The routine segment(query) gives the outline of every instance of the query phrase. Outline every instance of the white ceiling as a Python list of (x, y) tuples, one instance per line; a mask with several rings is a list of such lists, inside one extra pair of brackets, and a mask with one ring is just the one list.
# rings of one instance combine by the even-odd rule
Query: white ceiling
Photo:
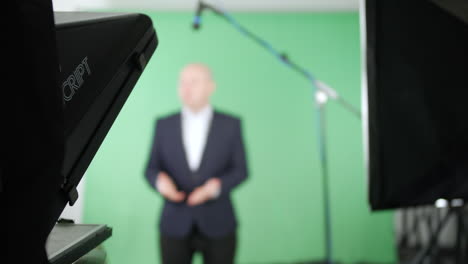
[[(221, 6), (230, 11), (346, 11), (350, 10), (357, 11), (359, 0), (203, 0), (206, 2), (212, 3), (218, 6)], [(92, 8), (107, 9), (140, 9), (163, 10), (176, 10), (185, 11), (194, 10), (197, 0), (53, 0), (54, 4), (56, 10), (80, 10)]]

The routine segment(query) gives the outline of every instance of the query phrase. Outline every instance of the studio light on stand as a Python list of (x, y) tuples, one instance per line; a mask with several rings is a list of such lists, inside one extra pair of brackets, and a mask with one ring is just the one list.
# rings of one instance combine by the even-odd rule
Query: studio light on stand
[(331, 99), (337, 102), (344, 108), (360, 119), (361, 115), (360, 110), (356, 108), (338, 94), (339, 93), (327, 84), (315, 78), (311, 73), (292, 61), (283, 53), (278, 52), (271, 44), (256, 35), (238, 23), (230, 14), (223, 10), (210, 4), (206, 3), (202, 1), (198, 1), (193, 27), (195, 30), (199, 30), (201, 26), (201, 15), (204, 10), (209, 9), (219, 16), (224, 19), (242, 34), (251, 39), (275, 56), (281, 63), (295, 71), (310, 81), (313, 88), (316, 108), (316, 123), (319, 156), (320, 156), (322, 183), (323, 203), (325, 230), (324, 240), (325, 246), (325, 259), (314, 263), (323, 263), (330, 264), (335, 263), (333, 256), (333, 249), (330, 206), (329, 183), (326, 137), (326, 119), (325, 110), (327, 102)]

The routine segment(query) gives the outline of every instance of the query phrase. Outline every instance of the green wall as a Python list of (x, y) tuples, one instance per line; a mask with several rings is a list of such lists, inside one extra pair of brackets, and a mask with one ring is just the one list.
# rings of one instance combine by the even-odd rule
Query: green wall
[[(113, 227), (114, 234), (105, 245), (112, 263), (159, 263), (157, 225), (162, 199), (146, 185), (143, 174), (149, 152), (155, 118), (177, 109), (180, 105), (176, 93), (178, 71), (188, 62), (204, 62), (212, 67), (219, 87), (212, 101), (214, 106), (242, 117), (251, 178), (233, 194), (240, 223), (238, 263), (286, 263), (323, 257), (323, 215), (320, 167), (317, 150), (315, 119), (312, 89), (309, 83), (299, 75), (285, 67), (269, 54), (215, 15), (206, 14), (201, 32), (191, 31), (192, 13), (148, 13), (152, 18), (160, 39), (160, 45), (87, 172), (85, 223), (104, 223)], [(334, 250), (336, 259), (348, 263), (360, 260), (387, 262), (395, 260), (391, 213), (370, 213), (367, 202), (361, 135), (361, 121), (334, 102), (330, 102), (327, 107), (331, 197), (332, 206)], [(360, 65), (359, 22), (358, 13), (243, 13), (234, 15), (241, 23), (271, 42), (280, 50), (289, 51), (289, 56), (335, 88), (356, 106), (360, 106)]]

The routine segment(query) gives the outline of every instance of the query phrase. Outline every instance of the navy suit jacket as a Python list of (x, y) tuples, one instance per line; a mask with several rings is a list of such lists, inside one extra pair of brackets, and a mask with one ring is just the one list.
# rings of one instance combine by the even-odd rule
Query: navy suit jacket
[(231, 116), (215, 111), (212, 118), (207, 140), (198, 171), (191, 171), (187, 161), (182, 139), (181, 120), (181, 114), (179, 113), (160, 119), (156, 122), (155, 134), (152, 148), (146, 171), (146, 178), (151, 186), (155, 189), (155, 181), (159, 172), (164, 171), (172, 178), (178, 189), (188, 194), (211, 178), (218, 177), (221, 181), (221, 192), (218, 198), (197, 206), (191, 207), (184, 202), (178, 203), (165, 200), (160, 221), (160, 231), (167, 236), (178, 237), (188, 236), (194, 225), (205, 235), (209, 237), (219, 237), (227, 235), (235, 231), (237, 223), (233, 206), (230, 197), (231, 190), (245, 180), (248, 174), (240, 120)]

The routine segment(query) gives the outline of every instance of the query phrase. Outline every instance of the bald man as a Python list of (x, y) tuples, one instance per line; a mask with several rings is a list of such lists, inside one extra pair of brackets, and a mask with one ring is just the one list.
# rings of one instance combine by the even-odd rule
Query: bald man
[(147, 166), (146, 177), (150, 185), (162, 195), (165, 200), (160, 221), (160, 241), (162, 261), (165, 264), (187, 264), (192, 262), (192, 257), (197, 250), (202, 253), (205, 264), (225, 264), (234, 263), (236, 244), (236, 231), (237, 223), (230, 195), (231, 191), (247, 178), (247, 168), (240, 120), (214, 110), (210, 103), (210, 98), (216, 88), (209, 68), (201, 64), (190, 64), (181, 71), (178, 92), (183, 105), (181, 112), (159, 119), (156, 123), (155, 134), (151, 153)]

